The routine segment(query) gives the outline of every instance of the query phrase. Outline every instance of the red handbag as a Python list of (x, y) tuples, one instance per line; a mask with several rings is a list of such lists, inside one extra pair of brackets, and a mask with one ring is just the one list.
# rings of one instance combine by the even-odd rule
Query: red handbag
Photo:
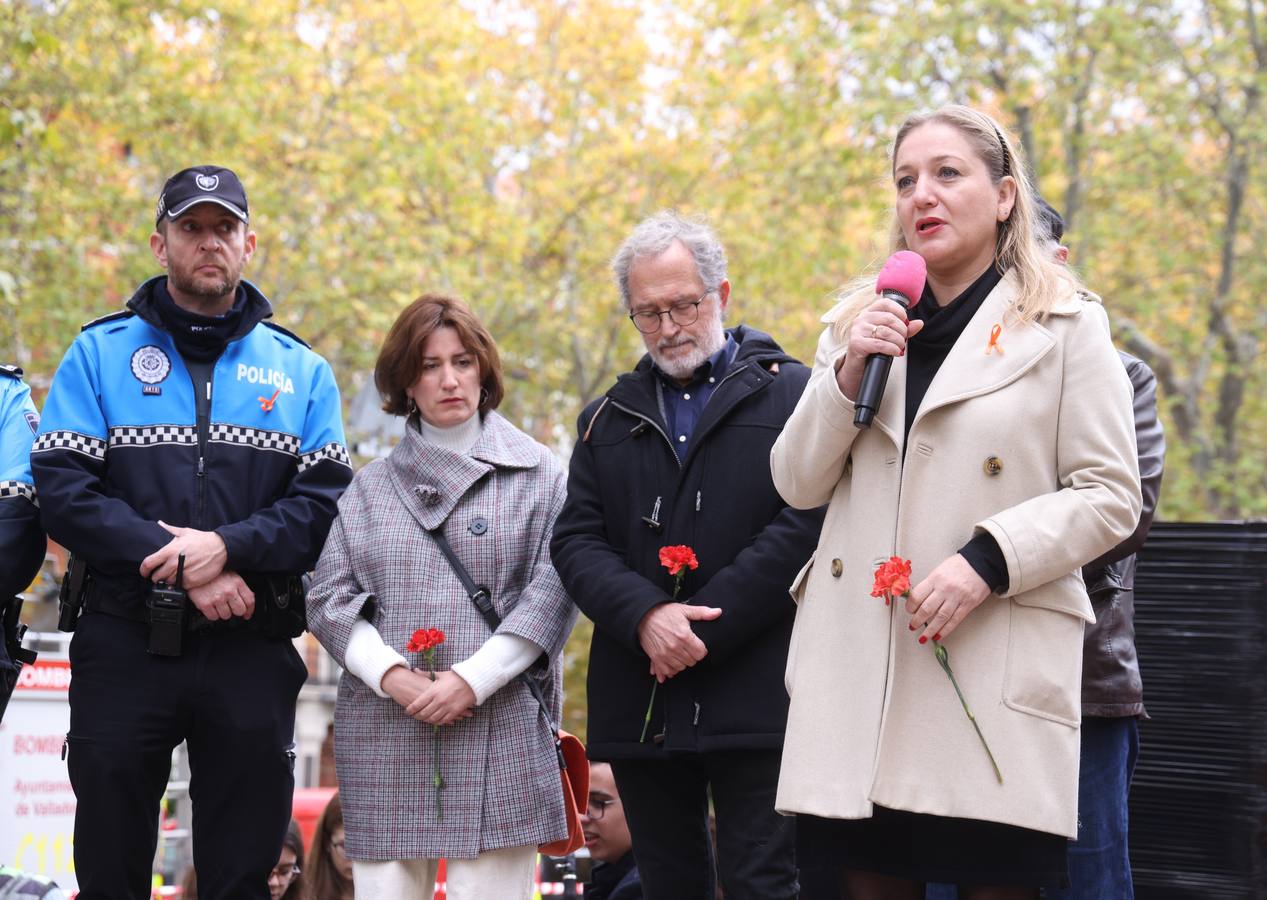
[(549, 856), (565, 856), (575, 852), (585, 845), (581, 816), (588, 806), (589, 782), (589, 764), (584, 747), (579, 738), (559, 728), (556, 734), (556, 746), (559, 755), (562, 792), (569, 833), (566, 838), (539, 845), (539, 852)]

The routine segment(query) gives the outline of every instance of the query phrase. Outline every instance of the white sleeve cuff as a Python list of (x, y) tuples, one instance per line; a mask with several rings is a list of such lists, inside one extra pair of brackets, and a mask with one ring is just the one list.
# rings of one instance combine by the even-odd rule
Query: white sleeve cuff
[(469, 658), (453, 666), (452, 670), (470, 685), (476, 697), (476, 704), (481, 705), (487, 698), (527, 669), (543, 652), (541, 648), (526, 638), (509, 634), (494, 634)]
[(389, 696), (381, 687), (381, 681), (389, 669), (398, 664), (410, 668), (403, 656), (385, 644), (380, 634), (370, 622), (362, 619), (353, 625), (344, 657), (345, 669), (369, 687), (379, 696), (385, 698)]

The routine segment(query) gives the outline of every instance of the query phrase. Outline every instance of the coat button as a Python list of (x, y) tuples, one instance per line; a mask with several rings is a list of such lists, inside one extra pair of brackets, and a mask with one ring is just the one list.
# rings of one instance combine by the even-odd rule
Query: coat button
[(842, 561), (838, 558), (833, 558), (830, 564), (830, 568), (832, 576), (838, 578), (842, 576), (843, 572), (843, 566)]
[(996, 456), (991, 456), (986, 459), (983, 465), (984, 472), (990, 476), (995, 476), (1001, 473), (1003, 469), (1003, 462)]
[(483, 535), (487, 530), (488, 526), (486, 518), (481, 517), (475, 517), (468, 526), (470, 533), (477, 536)]

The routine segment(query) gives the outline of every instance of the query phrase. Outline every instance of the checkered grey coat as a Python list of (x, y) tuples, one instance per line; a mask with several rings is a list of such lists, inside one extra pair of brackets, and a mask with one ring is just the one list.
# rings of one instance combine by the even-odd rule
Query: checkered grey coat
[[(502, 624), (499, 631), (528, 639), (549, 655), (549, 669), (540, 676), (556, 722), (561, 706), (561, 651), (577, 614), (550, 561), (549, 546), (553, 524), (564, 500), (566, 478), (552, 453), (491, 411), (478, 441), (465, 456), (426, 442), (412, 424), (390, 456), (362, 467), (343, 496), (308, 598), (309, 628), (341, 664), (354, 622), (368, 617), (389, 645), (420, 666), (420, 655), (405, 650), (415, 628), (441, 628), (447, 637), (436, 653), (436, 670), (444, 670), (478, 650), (490, 631), (426, 529), (440, 527), (476, 582), (490, 587)], [(432, 777), (433, 727), (406, 717), (402, 708), (345, 672), (340, 682), (335, 718), (335, 755), (346, 827), (347, 852), (354, 859), (473, 858), (485, 850), (536, 844), (565, 837), (566, 829), (553, 739), (539, 705), (523, 683), (515, 679), (476, 708), (474, 717), (440, 728), (443, 819), (438, 821)]]

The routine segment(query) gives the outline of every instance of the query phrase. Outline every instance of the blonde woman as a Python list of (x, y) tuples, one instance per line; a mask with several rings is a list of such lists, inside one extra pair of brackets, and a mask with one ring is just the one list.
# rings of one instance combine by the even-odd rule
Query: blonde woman
[[(1080, 665), (1084, 622), (1093, 617), (1078, 569), (1131, 534), (1141, 509), (1129, 383), (1113, 349), (1102, 304), (1042, 251), (1034, 234), (1035, 196), (1013, 141), (993, 118), (963, 106), (910, 117), (897, 132), (893, 147), (894, 247), (922, 255), (929, 271), (925, 291), (910, 312), (874, 293), (875, 277), (860, 279), (827, 315), (810, 384), (772, 452), (773, 481), (792, 506), (830, 505), (816, 553), (792, 586), (798, 607), (786, 676), (791, 702), (777, 807), (798, 816), (799, 863), (840, 868), (843, 888), (851, 898), (922, 898), (926, 881), (957, 882), (963, 898), (1030, 898), (1066, 879), (1066, 839), (1076, 836)], [(881, 406), (869, 431), (854, 428), (854, 404), (866, 359), (872, 353), (896, 357)], [(890, 606), (869, 596), (877, 563), (895, 555), (912, 560), (911, 592)], [(942, 644), (1002, 774), (1002, 782), (932, 650)]]

